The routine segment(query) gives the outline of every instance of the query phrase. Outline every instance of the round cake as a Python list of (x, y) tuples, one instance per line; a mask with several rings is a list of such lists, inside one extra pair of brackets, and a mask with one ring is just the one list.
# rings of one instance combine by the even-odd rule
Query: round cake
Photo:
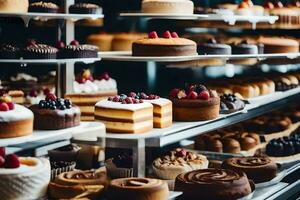
[(108, 194), (107, 196), (109, 200), (123, 199), (146, 200), (167, 200), (169, 195), (168, 196), (169, 192), (168, 188), (167, 183), (161, 180), (156, 179), (144, 178), (123, 178), (119, 179), (116, 179), (112, 180), (109, 186), (108, 190)]
[(260, 43), (264, 45), (264, 53), (268, 54), (269, 53), (298, 53), (299, 51), (299, 43), (295, 40), (286, 38), (274, 37), (261, 37), (260, 39), (259, 37), (258, 43)]
[(35, 119), (34, 122), (34, 128), (40, 130), (54, 130), (67, 128), (80, 125), (80, 110), (78, 106), (72, 105), (71, 101), (67, 99), (65, 100), (61, 98), (57, 98), (53, 93), (48, 93), (45, 100), (42, 100), (37, 104), (30, 106), (29, 108), (34, 114)]
[(225, 169), (217, 169), (211, 168), (205, 169), (197, 170), (181, 174), (176, 178), (175, 185), (175, 191), (182, 191), (184, 199), (195, 200), (200, 198), (210, 200), (227, 200), (238, 199), (244, 197), (248, 195), (252, 192), (250, 184), (248, 179), (246, 175), (242, 172), (236, 172), (231, 170)]
[(248, 178), (252, 180), (256, 183), (266, 182), (272, 180), (275, 176), (276, 178), (277, 170), (277, 164), (267, 157), (258, 157), (254, 156), (256, 157), (237, 157), (226, 159), (222, 164), (222, 168), (229, 169), (236, 171), (237, 170), (242, 171), (246, 174)]
[(29, 3), (28, 0), (0, 0), (0, 12), (9, 13), (26, 13), (28, 10)]
[[(112, 43), (114, 36), (111, 34), (103, 33), (99, 33), (101, 34), (93, 34), (88, 36), (86, 42), (89, 44), (94, 45), (98, 47), (100, 51), (111, 51), (112, 49)], [(131, 45), (130, 48), (131, 50)]]
[(214, 119), (219, 116), (220, 104), (220, 99), (215, 91), (209, 90), (203, 85), (191, 85), (189, 89), (185, 90), (181, 90), (176, 88), (170, 92), (170, 99), (173, 103), (173, 117), (175, 121), (202, 121)]
[(198, 44), (198, 53), (201, 55), (230, 55), (231, 53), (231, 47), (229, 45), (225, 44), (217, 43), (218, 42), (214, 39), (210, 39), (204, 43), (200, 44)]
[(22, 52), (22, 57), (26, 59), (56, 59), (58, 51), (58, 49), (54, 48), (54, 47), (43, 44), (39, 44), (33, 43), (24, 48)]
[(62, 58), (97, 58), (98, 56), (98, 49), (97, 47), (93, 45), (89, 45), (85, 44), (80, 45), (78, 41), (74, 40), (68, 45), (64, 46), (61, 49), (60, 47), (59, 57)]
[(12, 98), (6, 94), (2, 94), (2, 96), (0, 96), (0, 138), (10, 138), (24, 136), (32, 134), (33, 130), (33, 121), (34, 117), (32, 112), (30, 110), (23, 106), (16, 104), (12, 103)]
[(163, 38), (159, 38), (156, 32), (154, 31), (150, 33), (149, 34), (148, 38), (142, 39), (135, 41), (132, 45), (132, 55), (135, 56), (190, 56), (197, 55), (197, 47), (196, 43), (191, 40), (183, 38), (179, 38), (176, 32), (171, 32), (167, 31), (163, 34)]
[(95, 4), (87, 3), (76, 3), (78, 4), (71, 5), (69, 8), (69, 13), (84, 14), (101, 14), (102, 12), (102, 8)]
[(48, 13), (58, 13), (59, 9), (59, 8), (56, 4), (49, 2), (45, 2), (41, 1), (39, 2), (35, 2), (29, 5), (29, 7), (28, 11), (31, 12)]
[(142, 3), (142, 12), (145, 13), (158, 13), (177, 14), (189, 15), (193, 14), (194, 10), (194, 5), (192, 1), (188, 0), (143, 0)]
[(6, 159), (6, 168), (0, 168), (0, 189), (1, 199), (10, 200), (24, 200), (24, 198), (29, 199), (42, 199), (46, 197), (47, 192), (47, 188), (50, 181), (50, 165), (48, 160), (29, 157), (23, 157), (19, 158), (15, 155), (7, 155), (5, 161)]

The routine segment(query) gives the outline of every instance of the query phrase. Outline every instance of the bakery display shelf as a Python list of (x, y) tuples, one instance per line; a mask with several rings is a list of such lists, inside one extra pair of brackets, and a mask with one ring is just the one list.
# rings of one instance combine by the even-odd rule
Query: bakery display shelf
[(174, 200), (181, 195), (182, 195), (182, 192), (175, 191), (171, 191), (169, 192), (169, 196), (168, 200)]
[(49, 143), (62, 140), (68, 140), (72, 138), (75, 138), (76, 140), (93, 141), (97, 141), (99, 137), (103, 137), (105, 128), (104, 124), (103, 124), (99, 122), (80, 122), (82, 123), (78, 126), (70, 128), (58, 130), (34, 130), (32, 135), (28, 136), (13, 138), (4, 139), (0, 139), (0, 146), (11, 146), (30, 143), (47, 141)]
[(75, 58), (71, 59), (0, 59), (0, 63), (11, 63), (28, 64), (57, 64), (74, 63), (81, 62), (87, 64), (93, 63), (101, 60), (101, 58)]

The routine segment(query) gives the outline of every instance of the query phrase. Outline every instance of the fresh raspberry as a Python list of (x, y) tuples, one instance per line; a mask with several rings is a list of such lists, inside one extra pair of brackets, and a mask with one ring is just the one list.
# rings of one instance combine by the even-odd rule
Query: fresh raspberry
[(55, 46), (57, 49), (61, 49), (65, 48), (65, 45), (63, 41), (57, 41)]
[(179, 149), (181, 150), (177, 150), (176, 155), (178, 157), (185, 157), (187, 152), (183, 149)]
[(127, 97), (125, 100), (126, 103), (129, 104), (133, 104), (133, 99), (131, 97)]
[(199, 93), (198, 97), (199, 99), (208, 100), (210, 97), (210, 95), (208, 91), (203, 91)]
[(5, 161), (4, 157), (0, 156), (0, 168), (3, 168), (5, 165)]
[(133, 103), (136, 104), (137, 104), (141, 101), (138, 99), (133, 99)]
[(1, 155), (4, 159), (6, 155), (5, 147), (0, 147), (0, 157)]
[(50, 101), (49, 100), (55, 101), (57, 99), (56, 95), (52, 94), (54, 93), (49, 93), (46, 97), (46, 101)]
[(114, 96), (116, 97), (113, 97), (112, 101), (115, 102), (119, 102), (120, 99), (119, 96)]
[(15, 107), (14, 103), (12, 102), (8, 102), (7, 104), (9, 108), (9, 110), (13, 110)]
[(105, 79), (103, 80), (109, 80), (110, 78), (109, 74), (106, 72), (105, 72), (101, 74), (98, 79), (101, 80)]
[(38, 96), (38, 92), (36, 90), (32, 89), (29, 94), (30, 97), (37, 97)]
[(148, 99), (148, 95), (146, 95), (146, 94), (142, 92), (141, 94), (140, 92), (140, 98), (143, 99)]
[(20, 162), (18, 156), (14, 154), (10, 154), (12, 155), (8, 155), (6, 158), (5, 164), (5, 168), (11, 168), (11, 169), (20, 167)]
[(43, 91), (44, 95), (48, 95), (50, 93), (50, 89), (49, 88), (45, 88)]
[(171, 38), (172, 38), (170, 31), (167, 31), (163, 33), (163, 38), (168, 38), (166, 39)]
[(158, 38), (157, 32), (155, 31), (153, 31), (148, 34), (148, 38), (149, 38), (153, 39)]
[(198, 95), (195, 91), (191, 91), (188, 96), (188, 99), (197, 99)]
[(178, 34), (176, 32), (172, 32), (171, 34), (172, 38), (179, 38)]
[(0, 111), (5, 111), (3, 112), (8, 111), (9, 111), (9, 107), (7, 103), (3, 102), (0, 104)]
[(169, 93), (170, 97), (177, 98), (177, 96), (180, 90), (178, 88), (174, 88), (176, 89), (171, 90), (170, 95)]
[(153, 100), (156, 99), (156, 95), (152, 94), (151, 93), (148, 97), (149, 100)]
[(73, 45), (78, 46), (79, 44), (80, 43), (76, 40), (74, 40), (70, 42), (70, 45)]
[(180, 90), (177, 95), (178, 100), (179, 99), (183, 99), (187, 97), (185, 90)]
[(134, 98), (138, 95), (134, 92), (131, 92), (127, 95), (130, 97)]

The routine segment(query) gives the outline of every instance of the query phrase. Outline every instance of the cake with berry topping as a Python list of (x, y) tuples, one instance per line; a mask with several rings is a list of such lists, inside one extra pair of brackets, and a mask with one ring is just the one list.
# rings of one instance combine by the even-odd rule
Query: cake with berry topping
[(29, 105), (30, 107), (30, 105), (39, 104), (40, 101), (44, 99), (45, 99), (46, 95), (50, 93), (54, 93), (54, 87), (50, 92), (50, 89), (48, 88), (43, 89), (45, 90), (41, 90), (39, 91), (35, 89), (32, 89), (26, 96), (25, 101), (25, 105)]
[(102, 8), (95, 4), (87, 3), (76, 3), (78, 4), (71, 5), (69, 8), (69, 13), (84, 14), (101, 14), (102, 12)]
[(74, 40), (68, 45), (66, 45), (62, 42), (61, 41), (56, 44), (56, 47), (60, 50), (59, 54), (59, 58), (97, 58), (98, 56), (98, 47), (97, 47), (93, 45), (83, 44), (79, 44), (79, 42), (75, 40)]
[(140, 93), (129, 92), (128, 96), (136, 99), (140, 99), (146, 102), (148, 102), (152, 104), (153, 106), (153, 127), (156, 128), (164, 128), (168, 127), (172, 125), (172, 102), (169, 100), (165, 98), (162, 98), (157, 95), (152, 94), (148, 95), (142, 92)]
[(28, 11), (31, 12), (48, 13), (58, 13), (59, 9), (59, 7), (55, 4), (50, 2), (38, 1), (40, 2), (35, 2), (30, 4), (29, 7)]
[(135, 56), (192, 56), (197, 55), (197, 45), (194, 41), (187, 39), (183, 38), (179, 38), (176, 32), (172, 32), (168, 31), (164, 32), (163, 37), (158, 37), (157, 33), (154, 31), (149, 33), (148, 38), (140, 39), (134, 42), (132, 46), (132, 55)]
[(26, 13), (28, 10), (29, 3), (28, 0), (0, 0), (0, 12), (7, 13)]
[(45, 44), (38, 44), (34, 41), (30, 41), (27, 45), (23, 50), (22, 53), (22, 57), (26, 59), (56, 59), (58, 51), (56, 48)]
[(73, 105), (71, 101), (67, 99), (57, 98), (53, 93), (48, 93), (44, 101), (42, 100), (37, 104), (30, 106), (29, 109), (31, 109), (34, 114), (35, 119), (34, 124), (34, 128), (40, 130), (54, 130), (67, 128), (76, 126), (80, 124), (80, 110), (78, 106)]
[(94, 121), (94, 116), (95, 104), (99, 101), (107, 98), (111, 96), (117, 95), (117, 85), (116, 81), (110, 77), (108, 73), (103, 73), (99, 76), (93, 77), (90, 71), (86, 69), (76, 80), (73, 84), (73, 93), (69, 93), (65, 95), (65, 98), (70, 100), (80, 108), (81, 112), (81, 120), (86, 121)]
[(179, 121), (202, 121), (214, 119), (219, 116), (220, 104), (220, 99), (216, 91), (207, 89), (204, 85), (198, 84), (196, 85), (189, 85), (187, 89), (182, 89), (174, 88), (170, 93), (170, 98), (173, 103), (173, 116), (174, 120)]
[(122, 94), (112, 97), (107, 100), (103, 100), (98, 102), (95, 106), (95, 120), (103, 122), (106, 126), (106, 130), (109, 132), (118, 133), (143, 133), (152, 130), (153, 126), (153, 108), (152, 104), (142, 101), (144, 100), (136, 99), (131, 97), (127, 97), (127, 95)]
[(50, 165), (48, 160), (42, 158), (26, 157), (19, 157), (14, 154), (6, 155), (5, 150), (2, 146), (0, 149), (0, 189), (1, 199), (6, 200), (23, 200), (26, 196), (26, 199), (42, 199), (46, 197), (48, 185), (50, 181)]
[(1, 90), (0, 97), (0, 138), (10, 138), (24, 136), (32, 134), (33, 130), (33, 119), (34, 117), (32, 112), (28, 109), (23, 106), (16, 104), (13, 103), (12, 99), (8, 94), (4, 93), (3, 94)]
[(254, 5), (252, 1), (250, 0), (243, 0), (234, 11), (234, 12), (236, 15), (249, 16), (263, 16), (264, 14), (264, 7), (258, 5)]
[(187, 0), (143, 0), (142, 3), (142, 12), (145, 13), (158, 13), (171, 14), (192, 15), (194, 11), (194, 5), (193, 1)]

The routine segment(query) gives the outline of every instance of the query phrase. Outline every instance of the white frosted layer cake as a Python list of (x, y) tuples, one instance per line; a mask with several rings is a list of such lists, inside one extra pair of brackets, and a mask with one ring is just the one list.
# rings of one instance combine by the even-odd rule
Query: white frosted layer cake
[(193, 2), (189, 0), (146, 0), (142, 1), (142, 12), (145, 13), (160, 13), (179, 14), (184, 14), (186, 15), (193, 14), (194, 6)]

